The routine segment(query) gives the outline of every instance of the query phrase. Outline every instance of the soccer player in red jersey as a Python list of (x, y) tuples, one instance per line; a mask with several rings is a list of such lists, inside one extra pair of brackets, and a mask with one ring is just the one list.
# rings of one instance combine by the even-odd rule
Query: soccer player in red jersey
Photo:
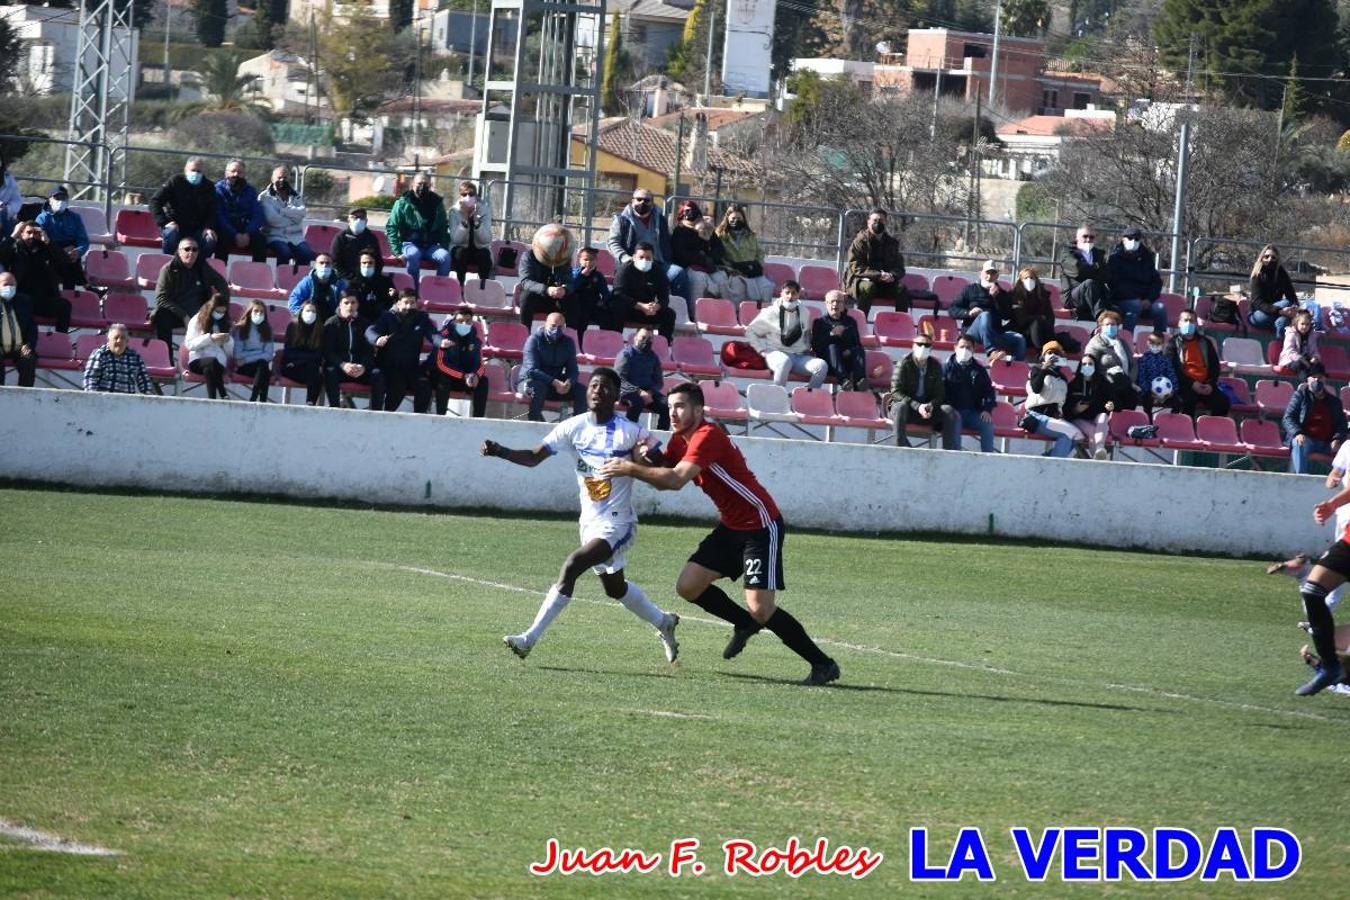
[[(765, 627), (774, 633), (791, 649), (812, 665), (806, 684), (826, 684), (840, 677), (839, 666), (814, 643), (798, 620), (776, 605), (776, 593), (784, 588), (782, 550), (786, 527), (773, 499), (748, 468), (743, 456), (720, 427), (704, 419), (704, 394), (696, 384), (684, 382), (667, 395), (674, 434), (658, 465), (647, 466), (623, 459), (610, 460), (600, 471), (608, 477), (631, 476), (662, 490), (679, 490), (692, 480), (714, 501), (720, 516), (719, 524), (700, 544), (680, 575), (675, 589), (685, 599), (733, 625), (733, 635), (722, 655), (728, 660), (739, 654), (750, 637)], [(713, 583), (722, 577), (735, 579), (743, 575), (748, 612)]]

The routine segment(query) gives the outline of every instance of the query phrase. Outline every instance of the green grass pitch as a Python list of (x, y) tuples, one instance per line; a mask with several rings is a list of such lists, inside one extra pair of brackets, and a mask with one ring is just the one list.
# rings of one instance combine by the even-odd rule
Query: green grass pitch
[[(1320, 897), (1339, 895), (1350, 876), (1344, 813), (1350, 696), (1292, 697), (1307, 670), (1297, 661), (1299, 604), (1292, 580), (1264, 576), (1258, 563), (961, 540), (848, 537), (792, 530), (786, 544), (788, 590), (781, 599), (843, 665), (838, 687), (798, 687), (808, 667), (766, 632), (730, 663), (719, 656), (729, 632), (672, 594), (677, 571), (712, 522), (643, 524), (628, 572), (659, 605), (681, 612), (682, 665), (667, 666), (654, 631), (611, 602), (587, 574), (574, 601), (524, 663), (501, 647), (501, 635), (524, 628), (577, 536), (575, 518), (437, 514), (9, 487), (0, 492), (0, 820), (119, 851), (116, 857), (83, 857), (39, 850), (0, 836), (0, 895), (81, 897), (656, 896), (895, 896), (1170, 894)], [(1009, 827), (1183, 826), (1206, 838), (1217, 826), (1290, 828), (1303, 842), (1303, 866), (1291, 881), (1261, 887), (1191, 882), (1174, 886), (1029, 884), (1016, 868)], [(720, 843), (736, 837), (779, 847), (792, 835), (883, 851), (886, 860), (866, 878), (721, 875)], [(565, 847), (667, 849), (675, 838), (696, 837), (710, 871), (698, 878), (647, 874), (536, 878), (526, 870), (553, 836)], [(908, 832), (927, 826), (936, 859), (964, 825), (982, 828), (999, 878), (998, 885), (909, 883)]]

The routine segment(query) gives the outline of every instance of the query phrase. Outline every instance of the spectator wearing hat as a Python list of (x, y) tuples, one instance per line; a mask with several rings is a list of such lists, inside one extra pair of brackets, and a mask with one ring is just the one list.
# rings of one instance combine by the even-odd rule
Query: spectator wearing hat
[(89, 240), (86, 228), (80, 216), (69, 208), (69, 194), (65, 185), (58, 185), (51, 193), (42, 212), (37, 215), (35, 221), (45, 234), (49, 245), (54, 251), (64, 288), (73, 288), (86, 283), (82, 261), (89, 248)]
[(1325, 367), (1320, 360), (1314, 360), (1308, 367), (1305, 382), (1295, 390), (1285, 411), (1282, 424), (1290, 450), (1290, 471), (1294, 474), (1306, 474), (1309, 456), (1314, 453), (1334, 455), (1346, 438), (1347, 420), (1338, 396), (1327, 387)]
[(1082, 440), (1083, 436), (1079, 428), (1065, 418), (1065, 406), (1069, 398), (1069, 383), (1060, 367), (1065, 364), (1064, 349), (1058, 341), (1048, 341), (1041, 349), (1041, 360), (1030, 367), (1026, 390), (1025, 415), (1019, 424), (1026, 432), (1039, 434), (1054, 441), (1050, 455), (1057, 458), (1066, 458), (1072, 454), (1075, 444)]
[(1143, 242), (1141, 228), (1130, 226), (1123, 230), (1120, 241), (1108, 259), (1108, 278), (1113, 304), (1123, 317), (1123, 327), (1132, 333), (1142, 315), (1146, 316), (1155, 330), (1165, 331), (1168, 327), (1166, 306), (1160, 299), (1162, 281), (1157, 266), (1155, 253)]
[(985, 261), (977, 281), (966, 286), (949, 308), (949, 315), (962, 322), (963, 331), (983, 346), (987, 353), (1000, 349), (1018, 360), (1024, 359), (1027, 351), (1027, 338), (1010, 328), (1014, 318), (1012, 294), (999, 284), (999, 267), (993, 259)]
[(330, 253), (335, 269), (342, 279), (352, 282), (360, 272), (361, 255), (367, 252), (371, 253), (376, 275), (382, 273), (383, 265), (383, 258), (377, 237), (368, 229), (367, 212), (363, 207), (352, 207), (347, 214), (347, 227), (335, 235), (331, 244)]

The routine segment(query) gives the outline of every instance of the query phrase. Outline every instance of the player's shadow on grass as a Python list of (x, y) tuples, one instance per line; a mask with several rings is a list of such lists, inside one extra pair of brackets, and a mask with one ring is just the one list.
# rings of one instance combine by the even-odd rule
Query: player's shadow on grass
[[(827, 686), (832, 690), (867, 692), (882, 692), (956, 699), (964, 701), (975, 700), (985, 700), (1002, 703), (1018, 703), (1059, 707), (1069, 707), (1100, 710), (1153, 713), (1176, 715), (1178, 711), (1118, 704), (1016, 697), (998, 695), (936, 691), (907, 688), (897, 688), (872, 685), (857, 685), (845, 683), (835, 683)], [(724, 671), (719, 674), (732, 678), (766, 683), (797, 686), (800, 682), (790, 679)]]
[(677, 669), (671, 668), (663, 672), (617, 671), (577, 667), (549, 666), (545, 665), (532, 667), (540, 671), (605, 676), (640, 677), (667, 679), (678, 677), (679, 673)]

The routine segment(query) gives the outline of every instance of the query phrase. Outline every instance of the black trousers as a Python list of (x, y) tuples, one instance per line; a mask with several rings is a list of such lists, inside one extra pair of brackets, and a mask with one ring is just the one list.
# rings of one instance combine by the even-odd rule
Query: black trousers
[(205, 377), (209, 399), (227, 399), (227, 395), (224, 382), (225, 367), (213, 358), (201, 358), (189, 362), (189, 370), (194, 373)]
[(1231, 402), (1225, 393), (1215, 384), (1212, 391), (1209, 395), (1202, 395), (1194, 392), (1189, 382), (1184, 382), (1178, 392), (1181, 400), (1182, 410), (1185, 414), (1195, 417), (1198, 406), (1205, 406), (1208, 414), (1223, 417), (1228, 416), (1231, 406)]
[(1105, 283), (1096, 279), (1087, 279), (1073, 288), (1066, 298), (1065, 307), (1073, 310), (1077, 319), (1081, 321), (1095, 321), (1096, 317), (1110, 305), (1110, 291)]
[[(829, 374), (842, 384), (846, 382), (864, 383), (866, 379), (865, 350), (860, 347), (845, 349), (836, 344), (829, 344), (826, 358)], [(866, 389), (864, 385), (858, 389)]]
[(435, 395), (437, 414), (442, 416), (446, 414), (451, 393), (467, 393), (471, 395), (471, 415), (475, 418), (484, 417), (488, 398), (488, 385), (486, 379), (480, 375), (476, 385), (470, 389), (462, 378), (456, 378), (437, 371), (435, 377)]
[[(672, 339), (676, 321), (674, 310), (668, 307), (659, 310), (657, 314), (649, 316), (638, 309), (635, 303), (629, 306), (626, 315), (626, 321), (644, 325), (651, 325), (664, 337), (668, 340)], [(623, 329), (621, 324), (619, 330)]]
[(336, 408), (340, 403), (340, 385), (345, 382), (358, 383), (370, 387), (370, 410), (383, 410), (385, 381), (383, 375), (378, 369), (368, 368), (360, 377), (350, 377), (339, 366), (326, 367), (324, 373), (325, 385), (329, 406)]
[(37, 358), (36, 349), (27, 357), (21, 356), (19, 352), (15, 351), (0, 357), (0, 385), (3, 385), (5, 378), (5, 364), (11, 361), (18, 374), (18, 387), (33, 387), (35, 383), (35, 374)]
[(72, 306), (71, 302), (58, 294), (36, 295), (32, 299), (32, 311), (36, 317), (54, 318), (56, 331), (64, 333), (69, 332), (72, 312)]
[(57, 248), (56, 256), (57, 270), (61, 277), (63, 288), (72, 289), (86, 285), (86, 279), (82, 263), (79, 259), (71, 259), (66, 253), (64, 248)]
[(282, 376), (290, 380), (302, 383), (306, 386), (306, 405), (316, 406), (324, 387), (324, 379), (323, 368), (320, 362), (316, 360), (305, 362), (284, 362), (282, 368)]
[(429, 411), (432, 387), (426, 377), (424, 371), (419, 365), (411, 368), (382, 368), (385, 382), (385, 397), (384, 410), (395, 411), (410, 392), (413, 396), (414, 412), (423, 413)]
[(254, 262), (266, 262), (268, 250), (268, 241), (260, 231), (247, 233), (248, 242), (244, 248), (237, 248), (234, 237), (228, 239), (221, 235), (218, 240), (214, 253), (215, 257), (226, 262), (231, 253), (247, 253)]
[(658, 430), (667, 430), (669, 426), (669, 406), (664, 396), (659, 391), (649, 391), (653, 397), (652, 402), (648, 404), (644, 403), (641, 394), (637, 392), (623, 394), (620, 399), (628, 404), (627, 419), (636, 422), (645, 411), (655, 412), (658, 418), (657, 426)]
[(153, 310), (149, 321), (154, 330), (157, 339), (162, 340), (168, 347), (171, 357), (175, 349), (172, 340), (172, 332), (176, 329), (185, 327), (185, 320), (169, 309), (162, 307), (158, 307)]
[(544, 294), (534, 293), (522, 293), (521, 301), (520, 316), (521, 323), (530, 328), (535, 317), (544, 317), (555, 312), (560, 312), (566, 314), (563, 303)]
[(481, 281), (493, 277), (493, 266), (490, 248), (480, 247), (451, 247), (451, 267), (462, 286), (465, 281), (468, 266), (473, 266), (478, 274)]
[(268, 402), (271, 373), (271, 365), (265, 361), (256, 361), (237, 365), (235, 371), (239, 374), (254, 378), (249, 402)]

